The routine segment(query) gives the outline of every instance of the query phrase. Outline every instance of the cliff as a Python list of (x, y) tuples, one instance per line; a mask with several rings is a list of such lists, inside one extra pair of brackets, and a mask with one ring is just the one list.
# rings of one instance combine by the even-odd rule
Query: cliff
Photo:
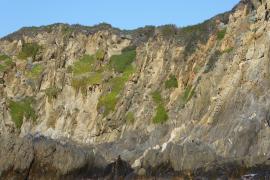
[[(214, 172), (219, 176), (239, 176), (259, 166), (268, 167), (269, 162), (270, 134), (269, 89), (270, 85), (269, 62), (270, 42), (269, 19), (270, 1), (243, 0), (231, 11), (217, 16), (198, 25), (180, 28), (170, 25), (155, 27), (150, 26), (130, 31), (125, 31), (103, 24), (92, 27), (76, 25), (56, 24), (48, 26), (24, 28), (0, 40), (0, 109), (0, 135), (21, 137), (11, 141), (27, 141), (35, 150), (35, 139), (42, 138), (44, 142), (69, 144), (66, 151), (75, 152), (65, 156), (75, 158), (82, 157), (84, 163), (94, 162), (84, 149), (92, 147), (99, 155), (102, 160), (102, 166), (98, 164), (91, 166), (70, 167), (68, 172), (60, 168), (60, 177), (71, 172), (76, 175), (78, 169), (87, 172), (93, 167), (103, 169), (120, 155), (123, 160), (130, 164), (136, 174), (153, 176), (157, 175), (176, 176), (186, 175), (195, 176), (201, 174)], [(6, 166), (0, 164), (0, 174), (10, 178), (17, 169), (14, 165)], [(5, 158), (6, 151), (2, 150), (0, 159)], [(29, 154), (29, 162), (36, 162), (31, 158)], [(40, 163), (33, 163), (35, 168)], [(75, 151), (71, 147), (76, 144)], [(230, 169), (232, 163), (236, 167)], [(52, 163), (57, 160), (47, 160)], [(89, 172), (89, 177), (95, 176)], [(34, 153), (33, 157), (40, 157)], [(83, 154), (76, 155), (78, 151)], [(11, 152), (10, 158), (14, 156)]]

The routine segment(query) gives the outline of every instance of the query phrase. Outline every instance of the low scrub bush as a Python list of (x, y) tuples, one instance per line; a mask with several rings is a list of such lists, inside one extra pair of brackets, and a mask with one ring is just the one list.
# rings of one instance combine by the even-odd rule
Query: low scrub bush
[(36, 79), (40, 77), (44, 69), (44, 68), (41, 64), (37, 64), (33, 66), (30, 70), (31, 71), (27, 71), (26, 74), (27, 77), (32, 79)]
[(119, 73), (123, 73), (126, 69), (127, 68), (130, 66), (135, 59), (136, 57), (136, 51), (134, 50), (130, 50), (132, 51), (124, 51), (122, 54), (118, 55), (113, 55), (110, 60), (110, 67), (115, 71)]
[(80, 75), (86, 73), (88, 73), (94, 70), (95, 60), (94, 56), (86, 55), (85, 55), (80, 59), (78, 60), (80, 61), (75, 62), (73, 66), (72, 67), (72, 72), (73, 72), (75, 76)]
[(0, 54), (0, 72), (4, 72), (11, 68), (14, 64), (14, 63), (9, 56)]
[(45, 91), (45, 93), (49, 100), (50, 102), (52, 99), (56, 99), (58, 95), (61, 91), (61, 89), (55, 86), (54, 86), (47, 88)]
[(166, 122), (168, 119), (168, 117), (165, 107), (161, 104), (157, 106), (155, 114), (153, 118), (153, 123), (159, 124), (162, 123)]
[(30, 97), (27, 97), (20, 101), (12, 101), (12, 99), (9, 103), (10, 112), (12, 119), (15, 124), (17, 128), (21, 128), (22, 122), (23, 124), (23, 120), (25, 117), (28, 121), (29, 120), (35, 121), (37, 117), (35, 111), (33, 107), (34, 99)]
[(24, 43), (22, 47), (22, 50), (19, 52), (18, 57), (20, 59), (26, 59), (30, 57), (32, 57), (34, 61), (35, 59), (35, 58), (41, 48), (41, 46), (40, 46), (36, 43)]
[(103, 61), (106, 53), (103, 49), (99, 49), (96, 53), (95, 56), (98, 61)]
[(102, 83), (103, 75), (101, 72), (93, 72), (86, 75), (75, 77), (73, 77), (71, 84), (74, 89), (78, 92), (80, 90), (85, 94), (87, 91), (87, 87), (96, 84), (100, 84)]
[(226, 29), (222, 29), (224, 30), (219, 30), (217, 33), (217, 38), (218, 40), (222, 40), (225, 36), (226, 32)]
[(166, 89), (177, 88), (178, 87), (178, 83), (177, 79), (174, 75), (170, 75), (169, 79), (165, 82), (165, 87)]
[(101, 113), (105, 116), (109, 114), (110, 112), (115, 110), (115, 106), (116, 106), (118, 99), (118, 93), (114, 92), (110, 92), (110, 93), (104, 95), (99, 98), (98, 107), (99, 111), (101, 111)]
[(126, 68), (124, 72), (120, 75), (111, 79), (107, 84), (110, 88), (111, 89), (109, 93), (102, 95), (99, 99), (98, 107), (97, 107), (99, 112), (100, 112), (105, 116), (109, 114), (111, 112), (115, 110), (115, 107), (118, 101), (120, 94), (124, 88), (126, 83), (129, 79), (132, 74), (134, 73), (135, 69), (131, 66), (130, 66)]

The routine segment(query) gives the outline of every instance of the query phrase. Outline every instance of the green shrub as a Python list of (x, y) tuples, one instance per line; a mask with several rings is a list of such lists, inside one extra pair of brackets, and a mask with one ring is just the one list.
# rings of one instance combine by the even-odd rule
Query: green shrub
[(30, 71), (26, 72), (26, 76), (29, 78), (34, 79), (36, 79), (40, 77), (44, 69), (44, 68), (41, 64), (37, 64), (33, 66)]
[(126, 82), (128, 81), (130, 77), (134, 72), (135, 69), (131, 66), (128, 66), (125, 70), (121, 75), (111, 79), (108, 83), (107, 85), (110, 87), (111, 91), (111, 92), (108, 93), (101, 96), (100, 96), (97, 108), (99, 112), (102, 108), (102, 112), (104, 116), (108, 115), (111, 111), (114, 111), (116, 105), (119, 98), (119, 96), (121, 92), (125, 86)]
[(45, 93), (49, 100), (50, 102), (52, 99), (56, 99), (58, 95), (61, 91), (61, 89), (57, 88), (59, 87), (54, 86), (47, 88), (45, 91)]
[(10, 59), (10, 57), (4, 54), (0, 54), (0, 61)]
[(109, 93), (102, 96), (100, 96), (98, 104), (98, 106), (97, 106), (100, 111), (102, 108), (102, 112), (104, 116), (108, 115), (111, 111), (114, 111), (116, 105), (118, 100), (118, 93), (114, 92)]
[(72, 28), (70, 26), (66, 25), (65, 24), (62, 28), (62, 30), (61, 30), (64, 37), (65, 38), (71, 37), (69, 36), (74, 32)]
[(84, 55), (79, 61), (75, 62), (73, 66), (72, 67), (72, 72), (73, 72), (75, 76), (79, 75), (93, 71), (95, 63), (95, 59), (94, 56), (86, 55)]
[(132, 112), (128, 112), (126, 115), (126, 121), (131, 124), (133, 124), (135, 120), (134, 113)]
[(169, 79), (165, 82), (165, 88), (167, 89), (174, 88), (178, 88), (178, 82), (176, 77), (174, 76), (176, 75), (170, 75)]
[(99, 49), (96, 53), (95, 56), (97, 60), (102, 61), (103, 61), (106, 53), (105, 52), (103, 49)]
[(9, 56), (1, 54), (0, 55), (0, 72), (2, 72), (6, 71), (14, 65), (14, 63)]
[(123, 73), (127, 67), (129, 67), (135, 59), (136, 57), (136, 51), (134, 50), (130, 50), (132, 51), (126, 51), (119, 55), (113, 55), (110, 60), (110, 67), (115, 70), (115, 71), (119, 73)]
[(152, 96), (153, 101), (157, 104), (162, 104), (163, 102), (162, 97), (160, 93), (160, 91), (155, 91), (151, 94)]
[(166, 110), (162, 104), (161, 104), (157, 106), (155, 116), (153, 118), (153, 123), (163, 123), (167, 121), (168, 120), (168, 116)]
[(222, 40), (225, 36), (226, 32), (226, 29), (224, 29), (217, 32), (217, 38), (218, 40)]
[(87, 91), (87, 87), (96, 84), (100, 84), (102, 83), (103, 75), (101, 72), (93, 72), (83, 76), (73, 77), (71, 84), (72, 87), (78, 92), (80, 90), (85, 94)]
[(39, 51), (41, 47), (36, 43), (24, 43), (22, 47), (22, 49), (20, 53), (18, 54), (18, 58), (21, 59), (27, 59), (28, 57), (32, 57), (35, 61), (36, 56)]
[(233, 51), (235, 49), (232, 47), (227, 49), (226, 48), (223, 52), (222, 50), (222, 53), (229, 53)]
[(166, 25), (159, 27), (161, 32), (161, 35), (166, 38), (168, 38), (172, 37), (176, 35), (178, 30), (176, 26), (177, 25), (170, 24), (168, 25)]
[(24, 117), (27, 119), (32, 119), (30, 120), (35, 121), (37, 117), (34, 109), (32, 104), (34, 103), (34, 99), (29, 97), (27, 97), (20, 101), (10, 101), (9, 104), (10, 112), (12, 119), (15, 124), (17, 128), (21, 128), (21, 126), (23, 122)]

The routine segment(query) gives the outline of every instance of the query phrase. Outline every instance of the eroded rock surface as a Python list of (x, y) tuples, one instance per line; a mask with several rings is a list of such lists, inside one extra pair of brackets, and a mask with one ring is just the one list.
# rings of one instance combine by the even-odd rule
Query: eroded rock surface
[[(0, 162), (1, 173), (2, 177), (31, 177), (36, 178), (35, 173), (40, 172), (43, 176), (54, 174), (61, 176), (86, 175), (82, 172), (88, 172), (90, 177), (95, 175), (93, 169), (98, 168), (103, 169), (120, 155), (134, 170), (129, 177), (136, 178), (135, 174), (155, 176), (172, 176), (204, 174), (206, 176), (218, 171), (220, 176), (238, 177), (255, 169), (259, 171), (269, 170), (270, 100), (269, 94), (270, 80), (269, 60), (270, 34), (269, 22), (270, 0), (243, 0), (231, 11), (217, 16), (199, 25), (183, 28), (176, 28), (172, 26), (138, 28), (133, 31), (122, 31), (105, 24), (92, 27), (74, 26), (58, 24), (36, 28), (24, 28), (0, 40), (0, 132), (1, 136), (11, 134), (22, 138), (4, 141), (0, 143), (1, 158), (9, 158)], [(56, 143), (57, 141), (79, 144), (80, 148)], [(22, 137), (43, 136), (50, 140), (30, 138)]]

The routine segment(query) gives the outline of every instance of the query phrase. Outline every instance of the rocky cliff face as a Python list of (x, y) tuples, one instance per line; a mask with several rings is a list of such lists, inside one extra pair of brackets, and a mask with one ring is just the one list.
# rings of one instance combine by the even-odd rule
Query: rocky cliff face
[[(188, 172), (211, 169), (221, 166), (225, 167), (231, 163), (238, 166), (243, 173), (249, 168), (259, 164), (268, 165), (270, 142), (269, 91), (270, 83), (269, 64), (270, 26), (269, 21), (270, 1), (244, 1), (240, 2), (232, 11), (215, 17), (201, 24), (178, 29), (173, 26), (147, 27), (131, 31), (122, 31), (105, 24), (93, 27), (71, 26), (59, 24), (37, 28), (25, 28), (0, 40), (0, 82), (1, 102), (0, 135), (12, 134), (23, 137), (30, 134), (36, 137), (43, 136), (60, 141), (71, 142), (86, 146), (94, 146), (106, 163), (113, 160), (119, 155), (132, 166), (136, 173), (154, 175), (170, 172)], [(0, 168), (0, 174), (6, 173), (6, 169)]]

